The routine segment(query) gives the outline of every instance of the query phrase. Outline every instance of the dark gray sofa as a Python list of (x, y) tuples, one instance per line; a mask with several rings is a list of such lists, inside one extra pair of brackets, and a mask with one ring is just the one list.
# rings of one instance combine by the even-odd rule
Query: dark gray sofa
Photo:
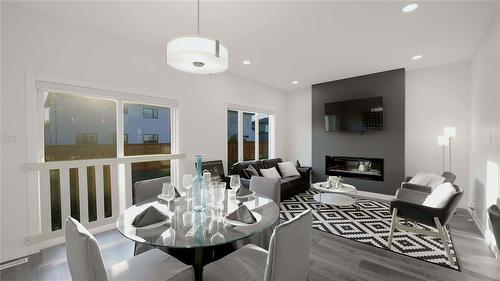
[[(310, 185), (310, 175), (311, 167), (296, 167), (301, 176), (297, 176), (282, 178), (280, 179), (281, 187), (281, 200), (289, 198), (295, 195), (305, 191), (309, 189)], [(266, 169), (275, 167), (277, 170), (281, 177), (282, 175), (277, 164), (282, 162), (282, 158), (276, 158), (274, 159), (251, 161), (246, 161), (235, 163), (231, 168), (230, 174), (236, 174), (240, 175), (242, 185), (248, 189), (250, 185), (250, 178), (244, 170), (251, 164), (258, 172), (261, 177), (260, 169)]]

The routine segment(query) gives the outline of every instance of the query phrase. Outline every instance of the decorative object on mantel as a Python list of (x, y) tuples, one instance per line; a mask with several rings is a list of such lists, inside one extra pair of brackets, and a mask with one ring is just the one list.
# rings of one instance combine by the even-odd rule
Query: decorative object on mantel
[(228, 49), (217, 40), (201, 37), (200, 36), (200, 5), (199, 0), (197, 2), (197, 32), (196, 36), (186, 36), (177, 38), (170, 41), (167, 45), (167, 63), (174, 68), (185, 72), (199, 74), (211, 74), (220, 73), (226, 71), (228, 67)]
[(456, 136), (456, 128), (452, 126), (449, 126), (444, 128), (444, 136), (448, 138), (449, 142), (448, 141), (449, 153), (449, 171), (452, 172), (451, 164), (452, 160), (451, 156), (452, 154), (451, 150), (452, 138), (453, 140)]
[(442, 169), (444, 173), (445, 169), (445, 147), (449, 145), (449, 139), (445, 136), (438, 136), (437, 139), (438, 144), (441, 148), (442, 146), (442, 154), (443, 161), (442, 163), (443, 167)]
[(343, 186), (344, 179), (340, 176), (339, 176), (336, 181), (335, 184), (337, 186), (334, 186), (338, 189), (341, 189)]

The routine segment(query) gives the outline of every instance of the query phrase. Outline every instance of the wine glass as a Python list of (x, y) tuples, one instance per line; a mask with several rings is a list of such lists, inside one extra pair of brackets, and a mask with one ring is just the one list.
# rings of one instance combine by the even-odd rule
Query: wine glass
[(170, 201), (175, 198), (175, 189), (172, 183), (170, 182), (166, 182), (168, 183), (163, 183), (162, 187), (162, 191), (163, 199), (167, 201), (168, 205), (168, 209), (170, 213)]
[(192, 174), (184, 174), (183, 177), (183, 186), (186, 190), (186, 193), (189, 194), (189, 190), (191, 189), (192, 185)]
[(236, 195), (237, 191), (240, 187), (241, 184), (240, 177), (239, 175), (231, 175), (230, 182), (230, 186), (233, 191), (234, 197), (234, 202), (237, 203), (236, 199)]

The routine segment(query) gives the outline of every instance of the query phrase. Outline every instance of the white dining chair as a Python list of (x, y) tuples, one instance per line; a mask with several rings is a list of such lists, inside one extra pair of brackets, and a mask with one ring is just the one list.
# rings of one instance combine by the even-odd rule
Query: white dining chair
[(274, 179), (256, 176), (252, 176), (250, 182), (249, 189), (259, 195), (262, 195), (271, 198), (275, 203), (279, 205), (281, 201), (281, 184), (279, 179)]
[(307, 280), (309, 268), (309, 258), (312, 224), (312, 215), (310, 210), (308, 210), (295, 217), (295, 218), (276, 227), (271, 238), (269, 251), (251, 244), (245, 246), (219, 260), (205, 266), (203, 270), (203, 281), (232, 281), (236, 280), (255, 281), (303, 281)]
[(112, 281), (116, 280), (125, 281), (135, 281), (139, 280), (144, 281), (194, 281), (194, 272), (192, 267), (184, 264), (173, 257), (157, 249), (150, 250), (141, 254), (107, 268), (105, 268), (100, 248), (96, 239), (90, 234), (86, 228), (73, 218), (68, 217), (65, 224), (66, 251), (67, 259), (71, 275), (73, 281)]

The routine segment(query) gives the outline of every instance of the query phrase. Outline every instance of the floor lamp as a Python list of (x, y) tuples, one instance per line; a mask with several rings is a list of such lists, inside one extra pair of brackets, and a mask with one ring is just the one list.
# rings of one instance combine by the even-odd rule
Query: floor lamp
[(451, 166), (451, 149), (452, 139), (456, 137), (456, 128), (451, 126), (449, 127), (445, 127), (444, 130), (444, 135), (447, 139), (448, 137), (449, 144), (448, 142), (449, 152), (449, 169), (450, 173), (452, 169)]
[(445, 147), (448, 146), (449, 146), (449, 138), (448, 138), (445, 136), (438, 136), (437, 139), (438, 144), (442, 149), (442, 163), (443, 167), (442, 168), (444, 173), (445, 169)]

